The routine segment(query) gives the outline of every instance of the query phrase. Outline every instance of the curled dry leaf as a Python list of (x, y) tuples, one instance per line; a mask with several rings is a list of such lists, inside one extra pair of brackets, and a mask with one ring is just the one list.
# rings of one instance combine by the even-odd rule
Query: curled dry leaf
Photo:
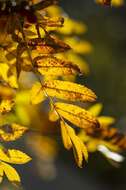
[(52, 17), (52, 18), (44, 16), (43, 19), (42, 18), (39, 22), (39, 25), (43, 27), (62, 27), (64, 22), (64, 18), (62, 17)]
[(14, 141), (21, 137), (28, 129), (28, 128), (14, 123), (9, 125), (7, 124), (0, 127), (0, 141)]
[(98, 120), (87, 111), (85, 109), (81, 108), (78, 106), (70, 104), (62, 103), (56, 102), (58, 103), (55, 103), (56, 110), (57, 110), (60, 115), (75, 125), (81, 128), (90, 128), (90, 127), (94, 129), (99, 129), (99, 124)]
[(54, 37), (50, 36), (46, 36), (45, 38), (37, 38), (29, 39), (28, 41), (28, 45), (34, 49), (38, 50), (38, 53), (45, 54), (53, 54), (63, 52), (69, 50), (70, 50), (70, 46), (65, 43), (57, 38), (53, 36)]

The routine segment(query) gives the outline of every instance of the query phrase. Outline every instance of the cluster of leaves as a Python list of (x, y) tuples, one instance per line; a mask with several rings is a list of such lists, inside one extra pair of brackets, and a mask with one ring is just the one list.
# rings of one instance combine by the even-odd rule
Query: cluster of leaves
[[(0, 141), (2, 142), (15, 141), (20, 137), (28, 130), (28, 126), (32, 124), (27, 114), (28, 108), (32, 118), (34, 114), (39, 114), (39, 108), (42, 107), (42, 102), (46, 100), (49, 106), (48, 113), (50, 121), (58, 121), (64, 146), (68, 150), (73, 149), (74, 156), (78, 166), (82, 167), (83, 160), (88, 160), (88, 151), (97, 150), (101, 150), (98, 145), (103, 145), (113, 151), (117, 152), (125, 148), (125, 136), (121, 136), (121, 140), (119, 137), (120, 135), (116, 129), (109, 129), (109, 125), (113, 123), (113, 119), (99, 118), (98, 115), (100, 108), (92, 108), (88, 110), (79, 105), (79, 102), (94, 102), (97, 98), (94, 92), (85, 86), (74, 82), (77, 75), (88, 74), (89, 69), (86, 63), (81, 60), (81, 55), (90, 52), (93, 47), (87, 42), (73, 37), (75, 36), (84, 33), (86, 29), (85, 25), (77, 22), (67, 17), (65, 22), (62, 16), (63, 12), (60, 8), (54, 5), (58, 2), (55, 0), (49, 0), (35, 1), (26, 1), (32, 11), (24, 11), (22, 17), (22, 12), (9, 13), (9, 15), (3, 14), (0, 19), (0, 32), (1, 37), (0, 42), (0, 52), (2, 56), (0, 60), (0, 77), (1, 81), (0, 86), (0, 96), (1, 100), (0, 105)], [(15, 164), (23, 164), (31, 160), (30, 157), (18, 150), (6, 150), (6, 148), (1, 145), (0, 152), (0, 180), (2, 181), (4, 173), (11, 182), (20, 182), (20, 178), (16, 170), (6, 163)], [(48, 138), (38, 137), (33, 141), (36, 141), (31, 146), (36, 149), (46, 142), (50, 142)], [(53, 152), (55, 155), (55, 151), (50, 150), (49, 143), (45, 144), (49, 152)], [(53, 7), (49, 8), (47, 7), (53, 4)], [(40, 153), (45, 154), (43, 149)], [(5, 25), (4, 30), (1, 26)], [(27, 79), (31, 83), (27, 83)], [(23, 125), (27, 125), (27, 127), (21, 126)], [(78, 129), (80, 132), (77, 134)], [(46, 157), (51, 154), (47, 154)]]

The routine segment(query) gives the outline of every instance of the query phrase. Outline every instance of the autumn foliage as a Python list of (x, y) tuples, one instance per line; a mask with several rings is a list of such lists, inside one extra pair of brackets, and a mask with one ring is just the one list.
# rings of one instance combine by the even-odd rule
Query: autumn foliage
[[(82, 34), (86, 31), (86, 25), (71, 19), (69, 17), (63, 18), (63, 10), (57, 6), (57, 0), (27, 1), (15, 1), (16, 5), (11, 1), (0, 1), (0, 51), (1, 55), (0, 62), (0, 128), (0, 143), (14, 141), (21, 137), (27, 131), (34, 131), (35, 129), (32, 128), (33, 118), (37, 118), (38, 126), (42, 121), (38, 119), (41, 107), (46, 110), (49, 120), (57, 125), (60, 130), (64, 146), (68, 151), (72, 148), (77, 165), (81, 168), (84, 161), (88, 162), (88, 152), (100, 151), (109, 159), (119, 162), (124, 158), (120, 156), (121, 160), (115, 160), (104, 151), (103, 147), (107, 148), (108, 152), (114, 152), (117, 154), (126, 148), (126, 137), (118, 132), (118, 130), (111, 126), (115, 121), (113, 117), (99, 116), (102, 106), (101, 104), (94, 105), (89, 108), (90, 103), (96, 101), (97, 97), (95, 93), (88, 87), (82, 84), (76, 84), (76, 76), (89, 75), (89, 68), (87, 64), (80, 56), (91, 52), (92, 46), (89, 42), (79, 39), (73, 37)], [(21, 181), (18, 172), (9, 164), (24, 164), (30, 161), (31, 157), (21, 151), (13, 149), (7, 149), (1, 143), (0, 151), (0, 182), (2, 182), (4, 175), (13, 183), (17, 184)], [(48, 139), (40, 137), (44, 134), (40, 134), (37, 142), (37, 137), (32, 146), (37, 151), (37, 146), (41, 148), (41, 143), (49, 142), (48, 147), (53, 146), (53, 142)], [(103, 1), (103, 4), (109, 5), (112, 1)], [(36, 130), (39, 129), (36, 125)], [(4, 3), (6, 5), (3, 9)]]

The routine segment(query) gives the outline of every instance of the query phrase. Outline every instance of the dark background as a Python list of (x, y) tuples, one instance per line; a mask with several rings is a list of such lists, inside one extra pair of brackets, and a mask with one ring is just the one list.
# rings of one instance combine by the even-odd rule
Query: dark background
[[(99, 98), (99, 101), (104, 104), (104, 108), (103, 113), (109, 115), (117, 117), (117, 126), (125, 131), (126, 123), (126, 7), (118, 8), (114, 8), (102, 7), (97, 5), (91, 0), (62, 0), (60, 4), (69, 15), (74, 18), (83, 21), (88, 27), (88, 32), (82, 37), (91, 42), (94, 48), (93, 52), (89, 55), (84, 58), (88, 61), (91, 71), (91, 75), (84, 79), (83, 83), (88, 85), (95, 91)], [(57, 178), (52, 181), (45, 181), (39, 178), (32, 170), (34, 163), (19, 168), (22, 172), (23, 183), (26, 190), (61, 190), (67, 189), (76, 190), (83, 190), (81, 189), (90, 190), (122, 190), (126, 189), (126, 160), (119, 169), (115, 168), (109, 164), (105, 158), (99, 153), (94, 154), (90, 155), (89, 162), (83, 169), (78, 169), (75, 164), (72, 154), (61, 147), (59, 156), (56, 162), (57, 174)]]

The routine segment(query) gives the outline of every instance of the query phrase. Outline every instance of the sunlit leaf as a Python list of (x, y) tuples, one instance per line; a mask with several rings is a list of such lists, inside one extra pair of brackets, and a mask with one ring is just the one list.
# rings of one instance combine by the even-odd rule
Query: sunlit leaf
[(99, 115), (103, 107), (104, 106), (100, 103), (96, 103), (98, 104), (95, 104), (88, 109), (89, 112), (96, 117)]
[(111, 125), (115, 123), (115, 118), (108, 116), (99, 116), (98, 119), (99, 122), (102, 127), (106, 127)]
[(16, 140), (22, 136), (22, 135), (29, 129), (25, 127), (14, 123), (12, 124), (9, 125), (9, 124), (1, 126), (0, 129), (0, 141), (12, 141)]
[(63, 121), (61, 121), (61, 132), (63, 143), (65, 148), (69, 150), (72, 146), (72, 144), (69, 134), (68, 135), (68, 130), (66, 124), (65, 125)]
[(15, 184), (19, 184), (21, 180), (20, 181), (20, 177), (16, 170), (11, 166), (9, 164), (2, 162), (0, 162), (0, 167), (2, 171), (3, 169), (3, 171), (10, 182), (14, 183)]
[(69, 125), (62, 121), (61, 124), (61, 129), (62, 137), (64, 145), (67, 149), (70, 149), (72, 146), (73, 150), (74, 156), (78, 166), (81, 167), (82, 167), (83, 158), (84, 156), (84, 158), (87, 162), (88, 158), (88, 154), (87, 149), (85, 145), (83, 143), (75, 133), (74, 129), (69, 126)]
[(30, 161), (31, 159), (28, 155), (20, 151), (15, 149), (11, 149), (5, 150), (1, 148), (0, 149), (0, 160), (6, 162), (13, 164), (24, 164)]
[(44, 89), (46, 89), (46, 91), (49, 96), (56, 97), (62, 99), (73, 101), (88, 101), (90, 102), (95, 101), (96, 97), (96, 96), (93, 91), (82, 85), (81, 85), (74, 83), (66, 81), (54, 80), (50, 81), (45, 81), (43, 84)]
[(37, 82), (32, 86), (31, 93), (31, 103), (33, 104), (37, 104), (45, 100), (45, 96), (43, 92), (41, 83)]
[(41, 56), (34, 58), (34, 67), (43, 75), (61, 76), (64, 75), (71, 75), (80, 73), (80, 71), (79, 67), (71, 62), (62, 60), (55, 57), (49, 56), (43, 56), (39, 57)]
[(12, 108), (14, 105), (14, 101), (13, 100), (9, 100), (5, 99), (6, 100), (2, 100), (2, 102), (0, 104), (0, 113), (3, 114), (10, 112)]
[(81, 108), (78, 106), (70, 104), (62, 103), (57, 102), (59, 103), (55, 103), (56, 109), (60, 115), (72, 123), (81, 128), (88, 128), (90, 127), (95, 129), (99, 128), (99, 124), (97, 120), (94, 116), (91, 115), (91, 113), (82, 108)]

